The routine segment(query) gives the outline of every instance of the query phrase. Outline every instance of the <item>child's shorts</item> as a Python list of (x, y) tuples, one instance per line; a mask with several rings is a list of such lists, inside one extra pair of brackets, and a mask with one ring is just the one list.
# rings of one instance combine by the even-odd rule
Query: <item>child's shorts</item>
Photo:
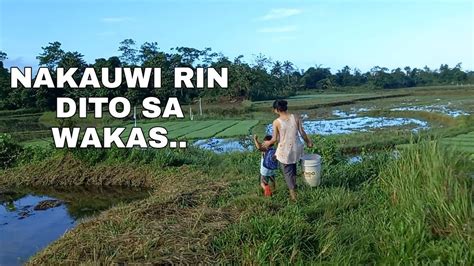
[(271, 170), (265, 167), (264, 168), (263, 162), (263, 158), (261, 159), (260, 170), (260, 174), (263, 176), (275, 176), (275, 170)]
[(269, 181), (274, 182), (275, 182), (275, 170), (271, 170), (263, 166), (263, 157), (261, 160), (260, 171), (261, 177), (260, 179), (261, 183), (268, 184)]

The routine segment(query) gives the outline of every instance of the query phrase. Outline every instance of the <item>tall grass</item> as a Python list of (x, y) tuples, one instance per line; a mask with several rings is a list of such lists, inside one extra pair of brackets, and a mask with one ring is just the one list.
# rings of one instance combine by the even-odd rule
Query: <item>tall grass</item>
[[(406, 262), (431, 260), (446, 263), (465, 263), (472, 264), (474, 257), (473, 248), (473, 208), (472, 201), (473, 193), (472, 180), (469, 176), (469, 172), (472, 171), (472, 163), (461, 154), (439, 147), (438, 142), (422, 142), (407, 149), (404, 149), (400, 158), (386, 168), (380, 175), (380, 187), (391, 200), (386, 204), (392, 218), (388, 223), (382, 223), (383, 227), (378, 230), (387, 238), (381, 247), (384, 254), (399, 254), (399, 258)], [(397, 261), (398, 257), (388, 257), (392, 261)]]
[(216, 237), (211, 247), (220, 255), (221, 262), (256, 264), (317, 263), (342, 264), (381, 264), (434, 263), (471, 265), (474, 261), (473, 244), (472, 181), (469, 175), (472, 166), (459, 154), (440, 148), (436, 142), (421, 142), (407, 148), (396, 158), (386, 155), (365, 158), (360, 165), (349, 166), (341, 163), (331, 166), (332, 172), (324, 176), (323, 186), (315, 189), (300, 187), (298, 204), (288, 204), (284, 187), (270, 200), (257, 196), (254, 191), (247, 195), (238, 195), (238, 189), (233, 190), (233, 198), (227, 198), (227, 206), (236, 206), (242, 210), (242, 218)]

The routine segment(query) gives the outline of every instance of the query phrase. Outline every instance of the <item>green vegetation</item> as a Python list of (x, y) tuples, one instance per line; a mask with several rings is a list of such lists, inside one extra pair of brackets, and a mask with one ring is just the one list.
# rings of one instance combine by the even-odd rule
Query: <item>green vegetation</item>
[(240, 136), (244, 136), (249, 135), (251, 129), (258, 124), (258, 120), (247, 120), (245, 121), (239, 121), (239, 122), (215, 135), (217, 137), (225, 138), (227, 137)]
[(190, 139), (203, 138), (208, 138), (213, 136), (218, 132), (220, 132), (236, 124), (238, 122), (234, 121), (222, 121), (218, 122), (216, 121), (211, 125), (203, 129), (192, 132), (187, 134), (182, 137)]
[[(0, 111), (0, 126), (7, 135), (0, 136), (0, 188), (21, 187), (60, 187), (63, 192), (87, 185), (135, 187), (150, 191), (149, 197), (116, 206), (84, 221), (30, 259), (29, 264), (87, 263), (114, 263), (303, 264), (473, 264), (474, 227), (472, 202), (474, 165), (466, 154), (472, 154), (474, 123), (472, 115), (453, 118), (441, 112), (390, 110), (405, 105), (445, 105), (451, 108), (472, 112), (474, 91), (471, 87), (443, 88), (417, 88), (394, 90), (389, 93), (375, 92), (305, 94), (301, 92), (290, 100), (290, 104), (314, 119), (336, 119), (332, 111), (358, 112), (362, 116), (406, 117), (427, 120), (431, 128), (414, 136), (412, 132), (398, 128), (323, 137), (313, 136), (315, 147), (306, 151), (323, 155), (323, 184), (316, 188), (307, 187), (299, 176), (298, 203), (290, 203), (283, 177), (278, 172), (276, 193), (270, 198), (262, 197), (258, 183), (260, 154), (256, 152), (217, 154), (190, 146), (186, 149), (98, 149), (57, 150), (52, 147), (50, 134), (46, 139), (39, 133), (54, 125), (127, 127), (126, 136), (133, 126), (132, 119), (116, 120), (107, 118), (103, 120), (85, 119), (56, 120), (53, 112), (42, 113), (37, 110)], [(146, 131), (152, 127), (162, 126), (168, 129), (170, 138), (189, 139), (244, 136), (255, 133), (262, 137), (267, 125), (274, 119), (269, 102), (226, 103), (218, 102), (203, 105), (203, 116), (195, 115), (194, 120), (138, 120), (138, 125)], [(359, 155), (361, 162), (348, 162), (348, 156)], [(197, 111), (196, 104), (192, 102), (191, 107)]]
[(458, 135), (454, 137), (442, 139), (441, 143), (452, 147), (456, 150), (468, 153), (469, 154), (474, 158), (474, 131), (469, 133)]
[[(120, 67), (148, 67), (161, 68), (163, 77), (162, 88), (158, 89), (151, 87), (138, 90), (126, 87), (125, 82), (118, 88), (83, 89), (77, 90), (66, 87), (52, 91), (45, 88), (37, 89), (24, 88), (14, 89), (10, 88), (9, 70), (3, 67), (3, 63), (8, 56), (4, 51), (0, 51), (0, 110), (28, 109), (47, 110), (56, 110), (56, 97), (70, 97), (74, 99), (87, 96), (108, 97), (125, 96), (135, 105), (139, 105), (145, 97), (156, 96), (164, 100), (171, 96), (178, 97), (181, 103), (192, 104), (198, 97), (204, 97), (209, 102), (217, 102), (223, 99), (241, 102), (243, 100), (270, 100), (276, 98), (286, 98), (311, 89), (312, 93), (319, 91), (348, 92), (357, 91), (361, 94), (377, 90), (439, 85), (465, 85), (474, 83), (474, 72), (462, 70), (460, 63), (453, 67), (443, 64), (437, 69), (404, 67), (391, 70), (384, 67), (376, 66), (364, 73), (354, 67), (346, 66), (334, 73), (328, 68), (317, 66), (300, 71), (291, 61), (274, 61), (261, 54), (250, 60), (253, 64), (247, 63), (241, 54), (232, 59), (220, 53), (213, 52), (211, 48), (199, 49), (188, 47), (177, 47), (169, 52), (163, 52), (156, 42), (146, 42), (139, 46), (133, 39), (127, 39), (118, 44), (121, 55), (108, 58), (96, 58), (92, 64), (84, 61), (84, 55), (76, 51), (64, 51), (59, 41), (48, 43), (37, 57), (40, 66), (49, 68), (53, 73), (58, 66), (67, 70), (72, 67), (79, 68), (73, 78), (78, 81), (87, 67), (92, 67), (98, 70), (105, 68), (113, 69)], [(229, 89), (216, 88), (211, 90), (175, 89), (173, 83), (174, 67), (209, 67), (229, 69)], [(362, 96), (348, 95), (349, 100)]]
[[(310, 95), (312, 96), (304, 95), (296, 96), (288, 98), (288, 104), (292, 106), (294, 110), (295, 109), (312, 109), (324, 107), (337, 106), (343, 105), (354, 104), (359, 101), (377, 100), (378, 99), (397, 97), (403, 97), (408, 95), (405, 93), (381, 92), (371, 92), (373, 93), (361, 94), (332, 94)], [(258, 110), (268, 110), (271, 105), (273, 101), (260, 101), (252, 103), (252, 107)]]
[[(470, 264), (474, 261), (474, 254), (470, 248), (473, 244), (472, 181), (469, 175), (474, 169), (465, 157), (432, 141), (422, 141), (403, 150), (395, 160), (389, 151), (363, 155), (360, 163), (348, 164), (334, 141), (326, 138), (316, 138), (314, 150), (323, 155), (325, 163), (322, 187), (310, 188), (298, 180), (300, 187), (297, 204), (290, 203), (282, 176), (277, 177), (277, 190), (272, 198), (263, 198), (257, 183), (259, 154), (249, 152), (220, 155), (192, 148), (188, 150), (100, 150), (56, 151), (46, 156), (45, 165), (25, 163), (1, 172), (3, 183), (25, 185), (54, 184), (64, 186), (118, 181), (148, 179), (139, 185), (153, 188), (148, 198), (114, 207), (89, 220), (85, 221), (31, 259), (32, 264), (69, 262), (102, 263), (122, 262), (241, 263), (255, 264), (280, 263), (326, 263), (330, 264), (419, 263)], [(97, 179), (96, 171), (100, 171), (102, 179)], [(125, 166), (130, 168), (130, 172), (122, 172)], [(41, 180), (34, 174), (41, 172)]]
[[(289, 263), (370, 264), (377, 262), (382, 264), (439, 262), (450, 264), (470, 264), (474, 259), (474, 254), (470, 248), (473, 242), (472, 200), (472, 181), (461, 169), (466, 169), (466, 162), (456, 154), (440, 149), (434, 142), (424, 142), (403, 152), (397, 160), (387, 160), (388, 157), (364, 159), (361, 164), (346, 168), (342, 177), (334, 174), (327, 175), (322, 188), (314, 189), (304, 188), (299, 197), (298, 206), (284, 204), (282, 197), (272, 201), (254, 198), (237, 197), (230, 201), (244, 209), (243, 219), (229, 228), (212, 243), (218, 251), (224, 251), (223, 257), (228, 261), (248, 263)], [(335, 179), (349, 177), (348, 181), (358, 177), (365, 177), (361, 185), (360, 181), (346, 187), (330, 186)], [(370, 180), (373, 175), (375, 169), (377, 179)]]

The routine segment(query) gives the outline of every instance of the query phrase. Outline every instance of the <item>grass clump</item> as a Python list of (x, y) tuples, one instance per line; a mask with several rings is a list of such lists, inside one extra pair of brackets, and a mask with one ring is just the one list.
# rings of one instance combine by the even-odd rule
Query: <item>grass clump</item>
[(227, 201), (229, 205), (235, 204), (241, 208), (243, 218), (229, 227), (214, 240), (212, 247), (220, 253), (220, 262), (254, 264), (318, 263), (341, 264), (368, 264), (381, 263), (386, 264), (413, 263), (473, 264), (474, 260), (472, 249), (473, 244), (472, 181), (469, 174), (472, 170), (462, 156), (439, 147), (436, 142), (423, 142), (410, 146), (395, 158), (389, 154), (365, 157), (359, 165), (333, 164), (331, 172), (323, 176), (323, 185), (318, 188), (301, 187), (297, 204), (287, 204), (284, 187), (270, 200), (254, 197), (258, 200), (241, 200), (252, 196), (239, 195)]
[[(461, 154), (438, 147), (438, 142), (423, 142), (403, 150), (400, 159), (391, 164), (381, 173), (380, 186), (389, 199), (387, 204), (393, 219), (382, 227), (379, 232), (387, 238), (382, 247), (384, 254), (399, 254), (399, 258), (406, 262), (411, 261), (436, 261), (444, 263), (472, 264), (474, 258), (472, 248), (473, 244), (473, 232), (472, 179), (468, 177), (472, 166)], [(387, 257), (395, 263), (397, 257)]]

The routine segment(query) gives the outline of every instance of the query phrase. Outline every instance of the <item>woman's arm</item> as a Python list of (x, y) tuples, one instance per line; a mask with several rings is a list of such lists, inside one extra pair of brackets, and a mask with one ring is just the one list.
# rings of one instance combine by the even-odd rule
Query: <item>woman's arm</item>
[(308, 136), (305, 131), (303, 127), (301, 119), (298, 116), (297, 119), (298, 129), (300, 134), (303, 138), (307, 146), (311, 148), (313, 145), (312, 141)]

